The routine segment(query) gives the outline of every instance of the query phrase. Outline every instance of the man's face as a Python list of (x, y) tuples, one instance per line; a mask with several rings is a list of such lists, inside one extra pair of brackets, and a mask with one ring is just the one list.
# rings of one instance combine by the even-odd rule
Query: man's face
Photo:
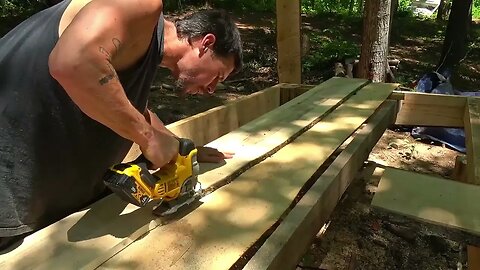
[(203, 38), (192, 42), (192, 49), (182, 57), (180, 61), (177, 64), (179, 68), (172, 73), (177, 80), (177, 87), (185, 94), (212, 94), (215, 90), (218, 83), (226, 79), (234, 69), (234, 59), (233, 55), (228, 57), (221, 57), (216, 55), (212, 50), (215, 39), (213, 35), (209, 34)]

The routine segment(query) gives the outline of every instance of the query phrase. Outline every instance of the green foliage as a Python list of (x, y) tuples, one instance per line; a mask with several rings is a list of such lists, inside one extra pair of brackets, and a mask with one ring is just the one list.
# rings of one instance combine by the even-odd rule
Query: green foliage
[(472, 17), (476, 19), (480, 19), (480, 0), (474, 0), (473, 2), (472, 13)]
[(346, 40), (341, 38), (332, 39), (324, 35), (312, 34), (310, 38), (312, 44), (315, 44), (315, 48), (311, 50), (310, 54), (306, 56), (303, 61), (303, 68), (305, 72), (314, 71), (312, 70), (322, 69), (326, 67), (331, 66), (333, 62), (340, 61), (346, 58), (351, 57), (356, 57), (360, 54), (360, 49), (359, 45), (351, 41)]
[(24, 0), (0, 0), (0, 18), (25, 16), (28, 16), (46, 7), (43, 1), (39, 1), (31, 0), (32, 1)]
[(412, 0), (399, 0), (399, 2), (396, 15), (400, 17), (412, 16), (413, 14), (412, 7), (411, 9)]
[(362, 0), (302, 0), (302, 12), (309, 14), (318, 14), (333, 13), (342, 14), (357, 15), (361, 15), (361, 11), (360, 9)]

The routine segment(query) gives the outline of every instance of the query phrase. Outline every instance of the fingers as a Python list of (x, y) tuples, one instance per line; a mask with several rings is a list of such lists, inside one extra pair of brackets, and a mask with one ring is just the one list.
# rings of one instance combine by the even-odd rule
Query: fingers
[(218, 149), (207, 147), (198, 147), (199, 153), (198, 151), (199, 155), (198, 158), (199, 162), (218, 163), (219, 163), (225, 160), (225, 159), (229, 159), (233, 158), (234, 154), (233, 152), (223, 152), (216, 150)]
[(233, 152), (220, 152), (220, 153), (224, 159), (229, 159), (233, 158), (234, 154)]

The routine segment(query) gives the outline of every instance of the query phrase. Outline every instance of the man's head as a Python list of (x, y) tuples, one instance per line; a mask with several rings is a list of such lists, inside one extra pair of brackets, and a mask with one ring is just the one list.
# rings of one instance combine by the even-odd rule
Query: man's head
[(212, 10), (206, 10), (197, 12), (181, 20), (175, 22), (176, 29), (178, 38), (188, 43), (190, 48), (181, 58), (177, 63), (177, 68), (173, 70), (173, 74), (177, 79), (177, 86), (187, 93), (196, 94), (213, 93), (218, 82), (225, 80), (229, 75), (234, 74), (242, 68), (243, 55), (240, 34), (233, 20), (224, 11)]

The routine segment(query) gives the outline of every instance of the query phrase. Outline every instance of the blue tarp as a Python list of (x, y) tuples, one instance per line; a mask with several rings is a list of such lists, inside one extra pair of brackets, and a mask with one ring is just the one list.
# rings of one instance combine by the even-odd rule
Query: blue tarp
[[(442, 143), (462, 153), (466, 153), (464, 128), (453, 128), (431, 127), (414, 127), (411, 131), (412, 136), (417, 139), (426, 139)], [(424, 75), (418, 82), (415, 89), (418, 92), (437, 94), (471, 96), (480, 96), (480, 92), (464, 92), (454, 89), (449, 80), (449, 72), (445, 72), (443, 75), (436, 72), (432, 72)]]

